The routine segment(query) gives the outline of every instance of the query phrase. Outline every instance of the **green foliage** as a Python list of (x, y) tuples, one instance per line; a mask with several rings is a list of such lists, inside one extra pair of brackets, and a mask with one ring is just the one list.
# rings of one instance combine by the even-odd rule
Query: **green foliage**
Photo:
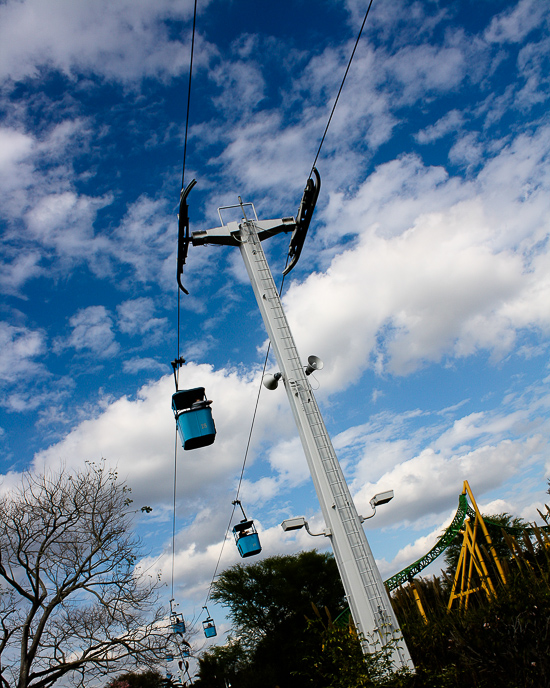
[(481, 593), (476, 602), (464, 614), (455, 609), (447, 611), (448, 596), (440, 579), (416, 581), (429, 622), (425, 623), (418, 612), (409, 586), (394, 596), (393, 601), (406, 640), (417, 669), (413, 685), (417, 688), (458, 688), (466, 685), (481, 688), (537, 688), (550, 685), (550, 657), (548, 650), (550, 639), (550, 539), (541, 531), (535, 528), (535, 545), (526, 537), (516, 538), (503, 534), (501, 539), (508, 547), (507, 586), (499, 586), (496, 598), (488, 600)]
[(242, 644), (250, 649), (255, 648), (259, 642), (274, 634), (279, 635), (283, 629), (293, 635), (295, 627), (306, 629), (305, 615), (310, 614), (312, 602), (321, 608), (329, 604), (337, 613), (345, 607), (344, 593), (336, 564), (332, 556), (314, 551), (306, 551), (293, 556), (272, 556), (252, 565), (237, 564), (224, 571), (213, 585), (212, 599), (229, 608), (234, 628)]
[(198, 685), (216, 688), (225, 684), (219, 682), (224, 675), (229, 677), (233, 688), (254, 688), (280, 685), (289, 688), (298, 687), (303, 682), (291, 673), (297, 666), (303, 653), (302, 644), (307, 631), (307, 616), (311, 616), (311, 602), (321, 608), (328, 606), (338, 612), (345, 607), (344, 593), (336, 565), (331, 555), (311, 551), (292, 556), (274, 556), (253, 564), (237, 564), (223, 572), (213, 586), (212, 598), (229, 608), (234, 632), (239, 641), (206, 653), (201, 659)]
[(550, 639), (550, 590), (540, 579), (536, 582), (516, 572), (506, 588), (500, 591), (496, 599), (462, 613), (455, 610), (449, 613), (444, 605), (427, 608), (429, 623), (425, 624), (418, 613), (414, 614), (413, 609), (403, 614), (403, 608), (398, 610), (403, 631), (417, 669), (416, 687), (429, 688), (473, 686), (481, 688), (493, 688), (496, 684), (502, 688), (536, 688), (549, 685), (550, 675), (550, 659), (547, 650)]
[(408, 671), (393, 672), (391, 664), (391, 646), (387, 647), (366, 657), (363, 654), (357, 633), (351, 621), (344, 625), (333, 624), (329, 610), (325, 608), (326, 622), (315, 606), (313, 606), (316, 619), (308, 620), (308, 639), (303, 644), (305, 651), (301, 666), (295, 673), (303, 680), (303, 685), (315, 688), (370, 688), (374, 686), (394, 687), (407, 686), (411, 675)]
[(239, 641), (233, 640), (223, 646), (215, 647), (203, 654), (199, 661), (199, 674), (200, 678), (197, 685), (213, 688), (226, 688), (228, 682), (232, 686), (239, 686), (248, 683), (248, 675), (252, 669), (247, 661), (247, 654)]
[(466, 686), (474, 688), (541, 688), (550, 685), (550, 587), (547, 580), (550, 567), (550, 552), (544, 548), (534, 549), (535, 560), (526, 545), (521, 554), (522, 570), (517, 566), (509, 571), (509, 583), (494, 600), (474, 606), (465, 613), (447, 612), (447, 600), (441, 580), (437, 578), (420, 581), (419, 587), (424, 606), (429, 617), (429, 624), (425, 623), (417, 609), (409, 587), (394, 596), (394, 603), (405, 638), (416, 667), (415, 674), (404, 672), (393, 673), (383, 652), (372, 655), (363, 661), (359, 641), (353, 627), (339, 627), (319, 616), (310, 622), (310, 631), (315, 640), (308, 648), (298, 672), (305, 686), (317, 688), (462, 688)]
[(141, 673), (135, 672), (127, 672), (110, 681), (106, 686), (106, 688), (161, 688), (164, 684), (164, 680), (161, 674), (158, 671), (150, 670)]

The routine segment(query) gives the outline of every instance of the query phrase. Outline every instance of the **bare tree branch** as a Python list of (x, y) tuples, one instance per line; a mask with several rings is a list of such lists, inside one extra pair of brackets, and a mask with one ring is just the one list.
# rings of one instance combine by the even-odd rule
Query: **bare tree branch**
[(142, 545), (131, 529), (129, 488), (118, 480), (117, 473), (101, 465), (88, 464), (88, 469), (69, 476), (65, 473), (37, 476), (27, 472), (20, 487), (6, 496), (0, 504), (0, 687), (47, 688), (68, 674), (78, 686), (93, 678), (132, 665), (138, 667), (154, 667), (162, 655), (166, 640), (161, 621), (164, 613), (158, 607), (158, 580), (137, 572), (134, 566)]

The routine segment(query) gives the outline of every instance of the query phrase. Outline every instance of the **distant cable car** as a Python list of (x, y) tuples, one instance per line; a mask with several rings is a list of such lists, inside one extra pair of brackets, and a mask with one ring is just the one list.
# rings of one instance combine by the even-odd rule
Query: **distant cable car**
[(202, 608), (206, 610), (207, 616), (206, 620), (202, 622), (205, 636), (207, 638), (215, 637), (217, 634), (215, 625), (213, 619), (209, 616), (208, 611), (206, 605)]
[(244, 558), (261, 553), (261, 547), (258, 534), (253, 521), (246, 518), (246, 515), (240, 501), (235, 499), (233, 505), (239, 504), (244, 517), (239, 523), (234, 526), (233, 532), (238, 550), (242, 558)]
[(172, 398), (172, 407), (175, 416), (180, 437), (184, 450), (189, 450), (211, 445), (215, 439), (216, 431), (210, 406), (212, 402), (206, 399), (205, 390), (202, 386), (192, 389), (176, 391)]
[(172, 631), (177, 634), (182, 635), (184, 634), (186, 629), (183, 617), (181, 614), (171, 614), (171, 621)]

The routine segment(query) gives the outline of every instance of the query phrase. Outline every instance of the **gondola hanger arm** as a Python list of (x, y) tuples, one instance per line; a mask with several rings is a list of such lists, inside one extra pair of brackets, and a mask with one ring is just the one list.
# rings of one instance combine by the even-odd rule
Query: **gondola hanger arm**
[(184, 287), (181, 281), (181, 277), (183, 272), (183, 267), (186, 261), (190, 239), (189, 230), (189, 220), (187, 198), (191, 190), (196, 185), (196, 181), (194, 178), (186, 188), (181, 190), (178, 220), (178, 241), (177, 264), (177, 282), (179, 287), (185, 294), (189, 294), (188, 290)]
[(320, 191), (321, 183), (320, 175), (317, 169), (313, 166), (312, 171), (313, 178), (310, 176), (307, 181), (300, 204), (296, 220), (296, 227), (291, 237), (288, 254), (290, 261), (282, 274), (286, 276), (296, 265), (300, 257), (307, 233)]

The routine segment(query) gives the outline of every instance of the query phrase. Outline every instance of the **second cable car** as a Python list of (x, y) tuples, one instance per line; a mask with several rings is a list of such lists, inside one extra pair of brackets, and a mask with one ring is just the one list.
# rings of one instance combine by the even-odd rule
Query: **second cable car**
[(261, 553), (261, 547), (258, 534), (253, 520), (247, 519), (241, 503), (238, 499), (233, 502), (234, 505), (239, 504), (244, 518), (237, 524), (233, 527), (233, 533), (238, 550), (242, 558), (244, 558)]

